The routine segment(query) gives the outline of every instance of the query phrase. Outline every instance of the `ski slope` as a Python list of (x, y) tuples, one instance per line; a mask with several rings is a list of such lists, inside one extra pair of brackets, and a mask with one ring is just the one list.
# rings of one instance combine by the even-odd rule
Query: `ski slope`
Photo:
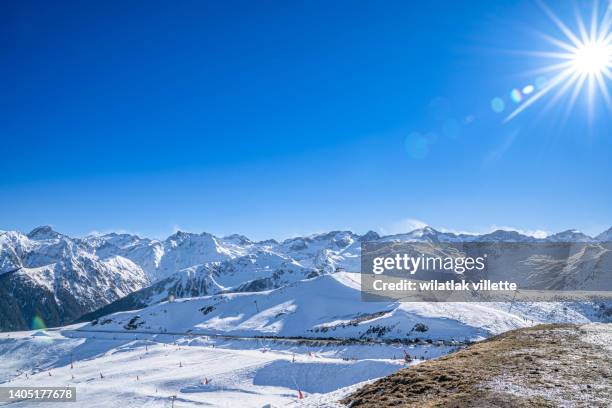
[[(74, 326), (61, 330), (51, 330), (44, 332), (19, 332), (0, 335), (0, 353), (3, 363), (0, 367), (0, 380), (3, 386), (69, 386), (77, 388), (77, 406), (90, 407), (158, 407), (171, 406), (172, 396), (176, 396), (175, 407), (207, 406), (224, 407), (235, 407), (238, 400), (241, 407), (305, 405), (328, 399), (328, 395), (337, 395), (347, 386), (346, 393), (353, 385), (391, 374), (406, 365), (402, 353), (406, 351), (416, 358), (429, 358), (448, 353), (453, 347), (429, 345), (333, 345), (305, 346), (294, 343), (250, 341), (221, 341), (204, 337), (179, 338), (168, 335), (112, 334), (78, 332)], [(23, 407), (37, 406), (31, 403), (17, 403), (10, 406)], [(305, 399), (298, 399), (300, 390)]]

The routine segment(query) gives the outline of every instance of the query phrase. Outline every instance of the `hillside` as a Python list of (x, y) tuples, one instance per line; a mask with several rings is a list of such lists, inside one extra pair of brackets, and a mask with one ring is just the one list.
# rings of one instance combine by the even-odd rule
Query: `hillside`
[(344, 399), (342, 403), (352, 408), (381, 407), (551, 407), (566, 406), (589, 407), (607, 407), (612, 399), (612, 324), (590, 324), (586, 325), (544, 325), (511, 331), (473, 345), (455, 353), (405, 369), (367, 385)]

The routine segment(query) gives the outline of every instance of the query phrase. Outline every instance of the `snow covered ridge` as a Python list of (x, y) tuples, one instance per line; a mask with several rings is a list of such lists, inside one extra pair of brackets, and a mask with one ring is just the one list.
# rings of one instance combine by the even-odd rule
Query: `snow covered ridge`
[(77, 254), (86, 254), (102, 259), (119, 256), (130, 260), (141, 268), (151, 282), (157, 281), (181, 270), (212, 262), (222, 262), (264, 250), (270, 251), (298, 262), (301, 266), (330, 272), (340, 267), (346, 270), (357, 270), (359, 265), (360, 245), (362, 241), (465, 242), (587, 242), (612, 241), (612, 228), (593, 238), (574, 230), (570, 230), (551, 235), (545, 238), (536, 238), (513, 231), (499, 230), (488, 234), (478, 235), (458, 234), (437, 231), (429, 226), (402, 234), (381, 237), (373, 231), (360, 235), (347, 231), (338, 231), (288, 239), (280, 243), (273, 240), (254, 242), (244, 236), (236, 234), (221, 238), (208, 233), (195, 234), (179, 231), (162, 241), (129, 234), (116, 234), (94, 235), (81, 238), (72, 238), (57, 232), (48, 226), (36, 228), (27, 234), (16, 231), (0, 232), (0, 274), (31, 265), (44, 266), (52, 263), (61, 257), (67, 257)]
[[(179, 297), (211, 295), (219, 293), (269, 290), (309, 278), (341, 270), (356, 271), (360, 269), (361, 242), (366, 241), (415, 241), (438, 242), (472, 241), (534, 242), (535, 238), (512, 231), (499, 231), (483, 235), (473, 235), (446, 233), (427, 227), (405, 234), (383, 237), (371, 231), (361, 236), (349, 231), (338, 231), (288, 239), (280, 243), (273, 240), (255, 242), (242, 235), (219, 237), (206, 233), (201, 234), (178, 232), (163, 240), (143, 238), (130, 234), (110, 234), (73, 238), (58, 232), (47, 226), (37, 228), (26, 234), (16, 231), (0, 232), (0, 331), (32, 328), (34, 317), (40, 317), (47, 326), (66, 324), (83, 315), (112, 304), (116, 311), (146, 306), (166, 299), (170, 296)], [(576, 231), (567, 231), (545, 238), (551, 241), (594, 241), (612, 239), (612, 228), (593, 239)], [(130, 304), (127, 309), (117, 303)]]
[(542, 322), (570, 322), (579, 323), (609, 320), (608, 311), (612, 311), (612, 304), (603, 309), (602, 305), (589, 303), (523, 303), (519, 304), (499, 303), (444, 303), (362, 302), (360, 288), (360, 273), (337, 272), (303, 280), (269, 291), (245, 293), (231, 293), (161, 302), (140, 310), (117, 313), (99, 318), (82, 327), (81, 331), (119, 332), (188, 335), (285, 338), (292, 337), (366, 340), (439, 341), (451, 343), (463, 343), (486, 338), (492, 335)]

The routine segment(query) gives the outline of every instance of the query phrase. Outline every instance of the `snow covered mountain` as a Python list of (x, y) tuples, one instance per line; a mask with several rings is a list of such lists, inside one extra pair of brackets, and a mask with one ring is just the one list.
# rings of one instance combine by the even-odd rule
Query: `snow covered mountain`
[[(576, 230), (567, 230), (562, 232), (551, 235), (547, 237), (547, 241), (552, 242), (576, 242), (580, 243), (591, 242), (597, 241), (596, 240)], [(604, 241), (603, 239), (599, 241)]]
[[(237, 234), (219, 238), (207, 233), (178, 232), (163, 240), (143, 238), (130, 234), (110, 234), (71, 238), (48, 227), (38, 227), (26, 235), (15, 231), (2, 232), (0, 236), (0, 289), (3, 294), (0, 330), (32, 328), (32, 319), (39, 316), (46, 325), (62, 324), (102, 308), (96, 315), (105, 311), (119, 311), (142, 307), (173, 297), (201, 296), (221, 293), (269, 290), (306, 278), (338, 271), (360, 271), (361, 242), (368, 241), (458, 242), (587, 242), (610, 241), (612, 228), (593, 239), (576, 231), (566, 231), (542, 240), (513, 231), (500, 230), (486, 235), (453, 234), (426, 227), (404, 234), (382, 237), (371, 231), (362, 236), (345, 230), (288, 239), (282, 242), (271, 240), (256, 242)], [(589, 262), (574, 262), (587, 272), (588, 265), (598, 265), (598, 257), (608, 256), (602, 252)]]
[(219, 262), (245, 255), (253, 245), (250, 241), (238, 240), (234, 235), (224, 240), (207, 233), (197, 234), (178, 231), (163, 241), (144, 239), (134, 235), (124, 234), (110, 234), (99, 236), (87, 237), (83, 240), (93, 248), (96, 255), (101, 258), (118, 255), (131, 260), (142, 267), (152, 281), (156, 281), (165, 278), (178, 271), (186, 268), (211, 262)]
[(283, 253), (292, 258), (304, 266), (318, 269), (324, 272), (330, 273), (340, 269), (354, 271), (359, 270), (361, 243), (363, 241), (371, 241), (379, 239), (379, 235), (372, 231), (360, 236), (349, 231), (332, 231), (332, 232), (305, 237), (294, 238), (286, 240), (280, 244), (272, 246), (271, 249), (279, 253)]
[(161, 280), (150, 286), (134, 292), (127, 296), (82, 317), (80, 321), (88, 321), (114, 312), (137, 309), (170, 299), (202, 296), (230, 292), (256, 292), (280, 287), (301, 280), (320, 275), (317, 269), (304, 267), (294, 260), (262, 248), (253, 253), (222, 262), (216, 262), (184, 269)]
[(605, 231), (598, 235), (595, 239), (596, 241), (607, 242), (612, 242), (612, 226), (611, 228)]
[(382, 239), (384, 241), (409, 242), (431, 242), (435, 243), (444, 242), (454, 242), (471, 241), (477, 239), (478, 235), (458, 234), (438, 231), (430, 227), (423, 227), (425, 228), (420, 228), (407, 233), (393, 235), (387, 236)]
[(0, 234), (0, 328), (5, 330), (26, 328), (38, 325), (60, 325), (71, 321), (83, 314), (119, 299), (149, 284), (149, 280), (141, 268), (128, 259), (115, 255), (102, 259), (95, 256), (89, 247), (79, 240), (75, 240), (54, 231), (49, 227), (42, 227), (34, 230), (27, 235), (12, 231)]

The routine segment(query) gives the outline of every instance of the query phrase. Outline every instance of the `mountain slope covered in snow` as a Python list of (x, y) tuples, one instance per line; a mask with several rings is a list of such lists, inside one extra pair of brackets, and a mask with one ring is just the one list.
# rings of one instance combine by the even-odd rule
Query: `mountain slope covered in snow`
[(148, 285), (149, 280), (140, 267), (126, 258), (114, 255), (104, 259), (100, 259), (91, 253), (90, 249), (79, 241), (62, 235), (47, 227), (37, 228), (27, 235), (15, 232), (6, 232), (0, 236), (0, 329), (19, 329), (44, 325), (60, 325), (71, 321), (84, 313), (94, 310), (102, 305), (110, 303)]
[[(516, 328), (529, 326), (540, 321), (587, 322), (607, 319), (605, 309), (600, 309), (601, 305), (589, 303), (539, 303), (512, 305), (505, 303), (495, 303), (365, 302), (361, 299), (360, 274), (343, 272), (338, 272), (296, 282), (270, 291), (246, 293), (230, 293), (161, 302), (137, 311), (118, 313), (102, 317), (83, 327), (83, 330), (120, 332), (183, 333), (214, 335), (360, 339), (414, 339), (426, 339), (459, 342), (475, 340)], [(554, 310), (564, 310), (564, 314), (557, 314)]]

